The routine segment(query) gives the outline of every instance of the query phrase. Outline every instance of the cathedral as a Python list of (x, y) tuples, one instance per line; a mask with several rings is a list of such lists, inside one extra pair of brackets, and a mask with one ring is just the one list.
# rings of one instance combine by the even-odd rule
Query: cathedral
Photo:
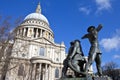
[[(49, 21), (47, 19), (42, 13), (41, 7), (39, 2), (35, 11), (35, 12), (28, 14), (24, 19), (21, 24), (14, 29), (15, 34), (15, 38), (13, 43), (12, 41), (12, 46), (10, 58), (8, 62), (9, 62), (9, 65), (7, 69), (6, 75), (4, 78), (4, 80), (57, 80), (61, 77), (63, 65), (63, 62), (67, 55), (65, 51), (66, 45), (65, 47), (64, 42), (62, 42), (59, 44), (54, 42), (54, 34), (51, 28), (50, 27)], [(68, 68), (67, 74), (71, 75), (75, 73), (69, 69)], [(89, 73), (93, 74), (92, 65), (89, 70)], [(1, 64), (3, 65), (2, 62)], [(86, 58), (87, 60), (87, 57)], [(3, 62), (4, 64), (4, 61)]]
[(27, 15), (22, 22), (15, 30), (16, 34), (14, 44), (12, 51), (12, 57), (11, 62), (9, 67), (9, 71), (8, 71), (5, 79), (8, 80), (55, 80), (60, 78), (61, 77), (61, 73), (63, 65), (62, 63), (66, 56), (65, 51), (65, 47), (64, 42), (61, 42), (61, 44), (55, 43), (54, 40), (54, 34), (50, 27), (49, 21), (48, 21), (46, 17), (42, 14), (41, 9), (40, 2), (37, 6), (36, 11)]

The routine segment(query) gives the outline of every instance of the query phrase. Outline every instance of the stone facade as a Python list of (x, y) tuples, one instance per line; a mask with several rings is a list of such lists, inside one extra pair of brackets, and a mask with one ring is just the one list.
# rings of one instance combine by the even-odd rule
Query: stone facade
[(53, 32), (50, 27), (49, 23), (47, 19), (43, 14), (42, 16), (40, 4), (39, 3), (37, 7), (35, 13), (32, 13), (26, 16), (22, 23), (15, 29), (16, 33), (16, 35), (12, 52), (11, 62), (9, 68), (9, 72), (8, 70), (6, 80), (54, 80), (60, 78), (61, 74), (61, 70), (63, 66), (63, 60), (64, 60), (66, 55), (65, 52), (65, 46), (63, 42), (60, 43), (62, 44), (58, 44), (54, 42), (54, 36)]

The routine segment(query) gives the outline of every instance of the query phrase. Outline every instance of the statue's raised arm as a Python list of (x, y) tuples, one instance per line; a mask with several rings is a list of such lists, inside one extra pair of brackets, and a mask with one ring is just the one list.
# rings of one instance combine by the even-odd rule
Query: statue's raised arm
[(100, 23), (96, 29), (98, 32), (102, 29), (103, 25), (102, 27), (102, 23), (101, 25)]

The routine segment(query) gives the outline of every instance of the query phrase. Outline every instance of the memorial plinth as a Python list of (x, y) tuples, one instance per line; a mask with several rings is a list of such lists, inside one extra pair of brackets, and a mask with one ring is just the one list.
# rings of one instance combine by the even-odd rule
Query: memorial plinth
[(103, 76), (101, 77), (89, 77), (77, 78), (62, 78), (58, 80), (113, 80), (109, 77), (107, 76)]
[[(63, 79), (58, 79), (61, 80), (89, 80), (87, 78), (61, 78)], [(89, 79), (90, 80), (93, 80), (91, 79), (93, 78)]]

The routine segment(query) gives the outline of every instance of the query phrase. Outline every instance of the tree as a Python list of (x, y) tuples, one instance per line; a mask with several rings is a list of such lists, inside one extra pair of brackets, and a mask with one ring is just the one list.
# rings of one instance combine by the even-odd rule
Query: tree
[(107, 63), (102, 67), (103, 71), (103, 75), (108, 75), (109, 76), (114, 80), (119, 80), (117, 79), (120, 73), (120, 69), (116, 69), (118, 68), (118, 64), (112, 61)]
[[(13, 27), (12, 24), (11, 22), (10, 24), (11, 17), (9, 17), (9, 16), (2, 20), (2, 18), (0, 15), (0, 62), (1, 66), (0, 64), (1, 71), (0, 69), (1, 75), (1, 76), (0, 80), (5, 80), (6, 75), (8, 68), (8, 67), (10, 63), (10, 58), (12, 53), (12, 49), (14, 44), (15, 35), (15, 31), (10, 32), (11, 27)], [(14, 26), (16, 26), (21, 22), (20, 18), (19, 18), (15, 20)], [(14, 41), (11, 43), (9, 42)]]

